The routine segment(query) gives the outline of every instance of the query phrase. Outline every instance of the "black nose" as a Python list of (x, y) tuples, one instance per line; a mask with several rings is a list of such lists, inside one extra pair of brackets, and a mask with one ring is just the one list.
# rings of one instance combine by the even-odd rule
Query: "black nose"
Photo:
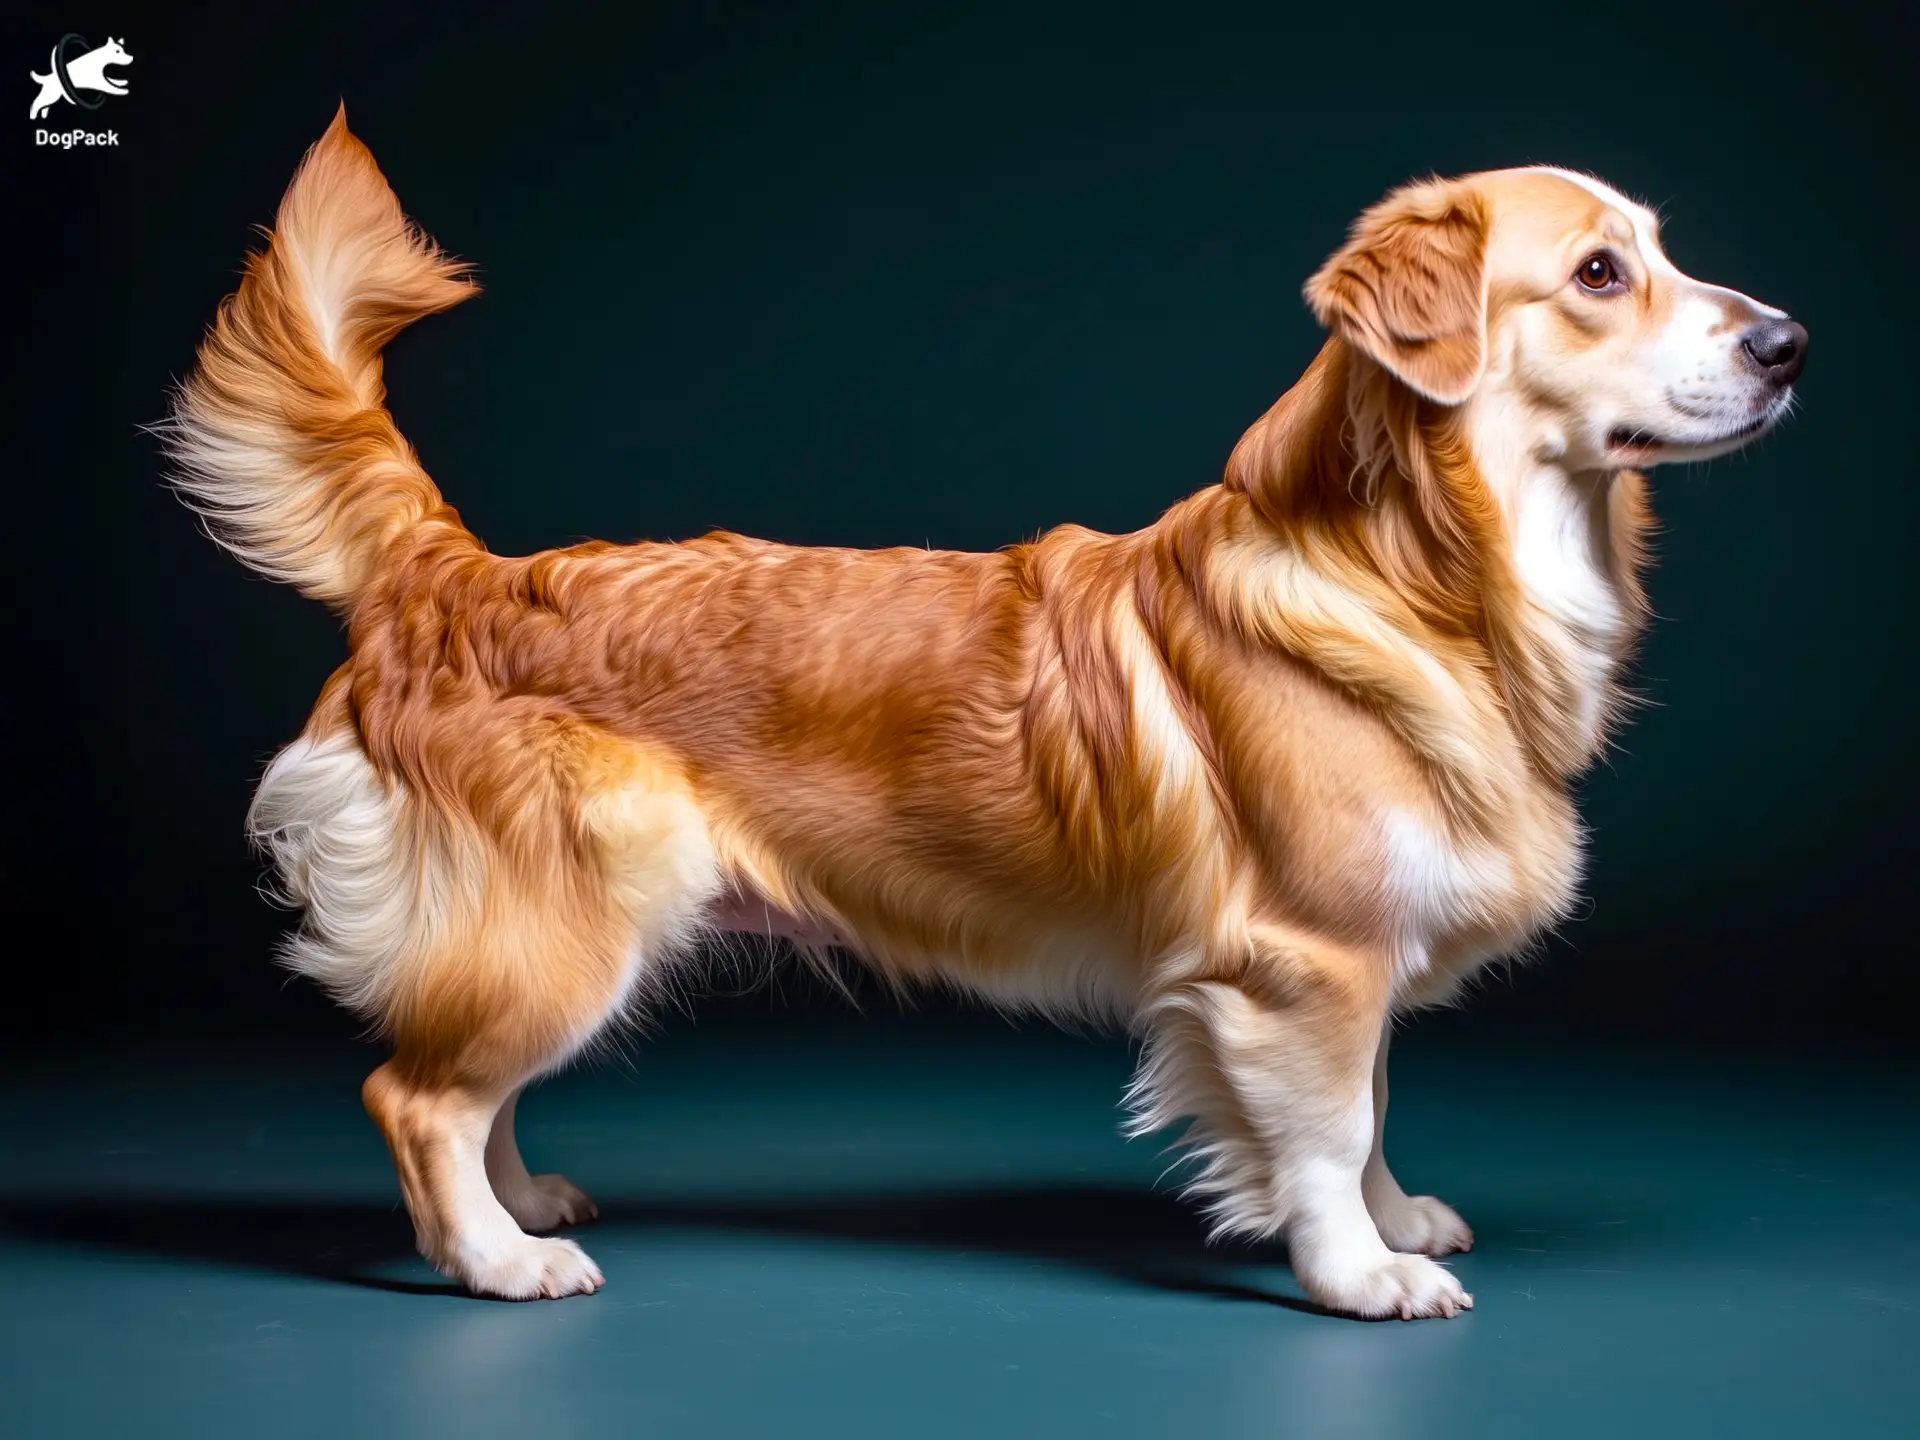
[(1750, 328), (1742, 337), (1742, 347), (1752, 362), (1769, 381), (1782, 386), (1792, 383), (1803, 370), (1809, 335), (1803, 326), (1788, 319), (1764, 321)]

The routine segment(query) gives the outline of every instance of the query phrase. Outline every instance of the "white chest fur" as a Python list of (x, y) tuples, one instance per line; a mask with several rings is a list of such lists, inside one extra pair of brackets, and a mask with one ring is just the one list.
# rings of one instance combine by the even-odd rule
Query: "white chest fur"
[(1463, 939), (1489, 937), (1509, 928), (1517, 900), (1514, 869), (1506, 856), (1476, 843), (1457, 844), (1410, 810), (1390, 809), (1381, 817), (1386, 897), (1393, 920), (1393, 990), (1396, 1000), (1406, 999), (1450, 978), (1433, 973), (1436, 953), (1450, 953), (1449, 973), (1458, 971), (1460, 957), (1452, 954)]
[(1512, 497), (1513, 564), (1533, 611), (1531, 630), (1556, 652), (1576, 687), (1574, 719), (1584, 744), (1593, 745), (1605, 720), (1606, 699), (1628, 618), (1609, 566), (1608, 501), (1605, 483), (1543, 467), (1527, 475)]

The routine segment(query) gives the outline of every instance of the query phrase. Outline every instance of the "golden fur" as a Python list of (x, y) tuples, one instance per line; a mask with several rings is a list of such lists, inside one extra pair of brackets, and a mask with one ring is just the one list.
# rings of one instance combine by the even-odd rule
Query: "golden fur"
[[(521, 1233), (588, 1217), (591, 1204), (562, 1178), (528, 1176), (512, 1140), (513, 1095), (530, 1078), (567, 1060), (712, 929), (771, 928), (814, 950), (839, 946), (899, 983), (943, 980), (1007, 1005), (1113, 1017), (1139, 1027), (1150, 1048), (1132, 1097), (1140, 1129), (1188, 1118), (1219, 1228), (1289, 1236), (1296, 1271), (1316, 1300), (1362, 1314), (1453, 1314), (1472, 1300), (1430, 1259), (1472, 1238), (1447, 1206), (1402, 1194), (1380, 1156), (1389, 1014), (1436, 999), (1567, 911), (1580, 870), (1580, 831), (1565, 783), (1596, 755), (1619, 700), (1614, 674), (1641, 621), (1646, 487), (1617, 453), (1580, 468), (1565, 370), (1654, 334), (1679, 302), (1644, 213), (1581, 178), (1530, 170), (1409, 186), (1370, 211), (1306, 291), (1331, 336), (1300, 382), (1246, 433), (1218, 484), (1129, 536), (1066, 527), (994, 554), (792, 548), (719, 533), (681, 544), (585, 545), (517, 559), (489, 554), (440, 496), (383, 407), (380, 349), (404, 325), (472, 293), (462, 270), (413, 229), (342, 114), (308, 157), (181, 393), (170, 437), (183, 491), (241, 559), (339, 611), (352, 644), (303, 733), (265, 776), (252, 821), (307, 920), (290, 960), (381, 1025), (395, 1048), (364, 1093), (393, 1150), (424, 1254), (477, 1291), (522, 1296), (596, 1289), (603, 1277), (575, 1244)], [(1607, 312), (1560, 288), (1593, 243), (1633, 246), (1643, 286)], [(1589, 568), (1563, 595), (1529, 575), (1557, 546)], [(1557, 444), (1565, 483), (1525, 471)], [(1545, 521), (1529, 497), (1550, 482), (1566, 491)]]

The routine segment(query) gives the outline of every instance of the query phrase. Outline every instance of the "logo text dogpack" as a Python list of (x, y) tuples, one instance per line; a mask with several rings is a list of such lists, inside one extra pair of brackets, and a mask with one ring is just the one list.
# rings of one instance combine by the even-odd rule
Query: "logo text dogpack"
[(119, 146), (119, 139), (117, 132), (111, 129), (97, 132), (78, 129), (53, 132), (38, 128), (35, 132), (35, 145), (43, 147), (70, 149), (79, 146)]
[[(134, 58), (119, 39), (110, 36), (105, 45), (93, 46), (84, 36), (68, 33), (50, 48), (47, 72), (29, 71), (30, 78), (38, 88), (29, 108), (29, 120), (43, 120), (57, 106), (70, 105), (85, 112), (99, 109), (108, 97), (122, 97), (130, 92), (126, 80), (108, 71), (131, 64)], [(120, 146), (117, 130), (91, 130), (79, 128), (56, 130), (34, 128), (34, 144), (39, 147), (64, 149)]]

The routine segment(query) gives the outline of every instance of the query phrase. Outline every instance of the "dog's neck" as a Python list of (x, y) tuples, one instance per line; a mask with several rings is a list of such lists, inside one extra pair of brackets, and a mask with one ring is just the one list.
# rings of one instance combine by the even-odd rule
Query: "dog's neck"
[(1504, 551), (1522, 602), (1512, 619), (1559, 687), (1558, 744), (1570, 769), (1580, 768), (1598, 752), (1621, 703), (1618, 673), (1645, 617), (1645, 602), (1639, 579), (1647, 520), (1644, 480), (1636, 472), (1579, 470), (1564, 463), (1564, 447), (1546, 426), (1532, 431), (1519, 406), (1496, 400), (1472, 408), (1464, 418), (1477, 471), (1499, 504), (1505, 535)]
[(1498, 690), (1501, 706), (1537, 767), (1556, 780), (1572, 776), (1595, 758), (1619, 704), (1617, 675), (1645, 608), (1637, 577), (1647, 519), (1642, 481), (1632, 472), (1593, 474), (1570, 471), (1525, 432), (1520, 415), (1493, 403), (1446, 408), (1422, 400), (1338, 339), (1332, 339), (1298, 382), (1243, 438), (1228, 465), (1226, 488), (1245, 492), (1264, 521), (1330, 579), (1364, 585), (1382, 616), (1449, 666), (1477, 668)]

